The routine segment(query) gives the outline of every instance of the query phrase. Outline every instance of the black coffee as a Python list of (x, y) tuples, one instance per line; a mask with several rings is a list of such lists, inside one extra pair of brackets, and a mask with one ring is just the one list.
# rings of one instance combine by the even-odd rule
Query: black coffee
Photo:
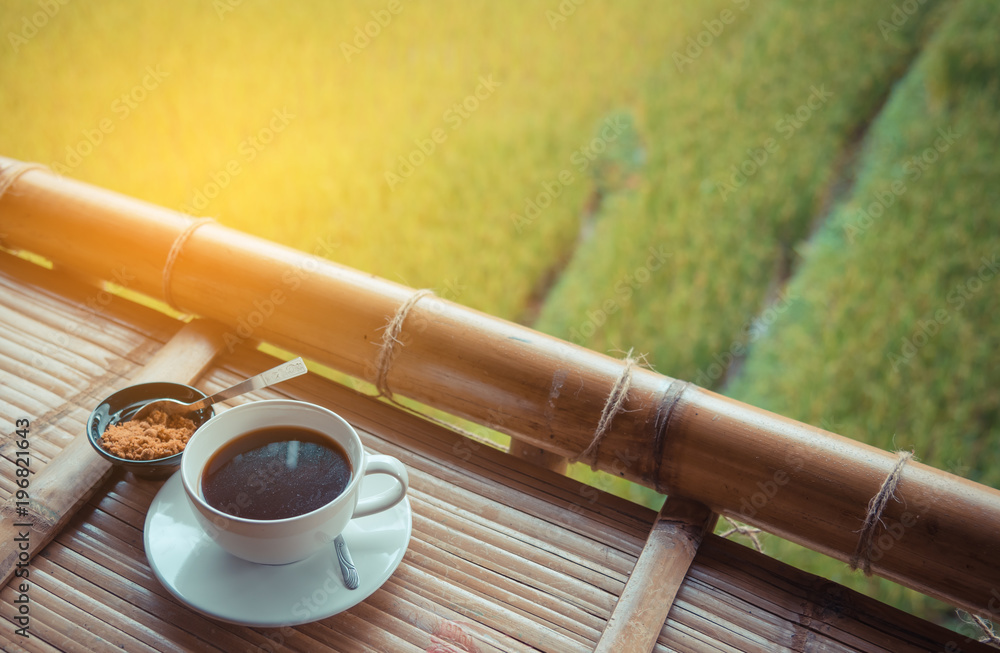
[(238, 517), (261, 520), (283, 519), (306, 513), (321, 507), (338, 497), (351, 481), (352, 469), (348, 456), (341, 446), (319, 432), (299, 427), (276, 426), (258, 429), (237, 438), (225, 445), (210, 458), (203, 473), (201, 484), (202, 494), (207, 503), (216, 509)]

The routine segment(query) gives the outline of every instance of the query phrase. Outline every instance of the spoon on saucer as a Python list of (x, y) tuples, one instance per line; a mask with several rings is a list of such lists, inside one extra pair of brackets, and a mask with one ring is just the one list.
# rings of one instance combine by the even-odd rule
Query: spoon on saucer
[(185, 414), (206, 408), (216, 403), (302, 375), (308, 371), (303, 360), (299, 357), (284, 363), (196, 402), (186, 403), (172, 399), (161, 399), (152, 401), (144, 405), (131, 419), (136, 420), (141, 420), (147, 417), (155, 410), (160, 410), (169, 415), (178, 414)]
[(334, 541), (337, 555), (345, 585), (349, 590), (358, 589), (360, 582), (359, 575), (351, 557), (345, 541), (342, 535), (337, 535)]

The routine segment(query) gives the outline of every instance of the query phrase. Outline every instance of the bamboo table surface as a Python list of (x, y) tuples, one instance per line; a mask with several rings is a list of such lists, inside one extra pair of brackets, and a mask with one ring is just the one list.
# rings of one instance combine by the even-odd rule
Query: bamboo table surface
[[(327, 406), (351, 421), (370, 450), (398, 457), (410, 470), (413, 535), (400, 567), (383, 586), (353, 609), (295, 628), (251, 628), (215, 621), (187, 607), (164, 589), (150, 569), (143, 546), (143, 527), (147, 509), (162, 484), (115, 471), (28, 566), (30, 578), (23, 593), (16, 579), (0, 591), (0, 643), (4, 650), (249, 651), (306, 650), (464, 653), (498, 651), (590, 651), (595, 647), (654, 523), (655, 513), (499, 451), (311, 373), (233, 402), (287, 396)], [(16, 490), (14, 435), (18, 418), (30, 420), (34, 475), (82, 433), (85, 420), (98, 400), (130, 382), (183, 323), (52, 271), (0, 253), (0, 420), (4, 427), (0, 499), (7, 500)], [(709, 535), (700, 548), (655, 646), (656, 651), (968, 651), (993, 650), (728, 541)], [(194, 385), (210, 393), (270, 367), (276, 360), (256, 350), (240, 347), (222, 353)], [(27, 638), (16, 633), (25, 602), (30, 616)]]

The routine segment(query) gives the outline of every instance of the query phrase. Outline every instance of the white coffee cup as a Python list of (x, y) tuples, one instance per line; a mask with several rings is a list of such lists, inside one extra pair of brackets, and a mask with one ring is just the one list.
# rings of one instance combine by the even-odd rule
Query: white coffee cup
[[(408, 488), (408, 475), (402, 463), (391, 456), (367, 454), (357, 433), (349, 423), (333, 412), (315, 404), (291, 400), (263, 400), (240, 405), (217, 414), (197, 430), (184, 448), (180, 468), (185, 493), (192, 505), (198, 522), (214, 541), (231, 554), (252, 562), (264, 564), (285, 564), (305, 559), (331, 543), (346, 527), (352, 518), (367, 516), (389, 509), (403, 499)], [(319, 432), (340, 445), (348, 455), (353, 472), (348, 485), (338, 497), (321, 507), (307, 513), (287, 518), (268, 520), (250, 519), (231, 515), (207, 504), (202, 491), (202, 476), (209, 461), (218, 450), (231, 441), (252, 431), (273, 426), (299, 427)], [(359, 500), (363, 478), (371, 474), (387, 474), (397, 480), (392, 488)]]

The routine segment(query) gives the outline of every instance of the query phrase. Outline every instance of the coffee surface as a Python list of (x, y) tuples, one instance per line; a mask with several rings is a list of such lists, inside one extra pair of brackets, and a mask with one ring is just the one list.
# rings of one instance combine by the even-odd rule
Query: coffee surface
[(350, 482), (352, 474), (351, 464), (343, 447), (317, 431), (298, 427), (277, 426), (263, 428), (247, 433), (226, 444), (210, 458), (203, 473), (201, 484), (202, 494), (207, 503), (218, 510), (239, 517), (261, 520), (283, 519), (306, 513), (321, 507), (338, 497)]

